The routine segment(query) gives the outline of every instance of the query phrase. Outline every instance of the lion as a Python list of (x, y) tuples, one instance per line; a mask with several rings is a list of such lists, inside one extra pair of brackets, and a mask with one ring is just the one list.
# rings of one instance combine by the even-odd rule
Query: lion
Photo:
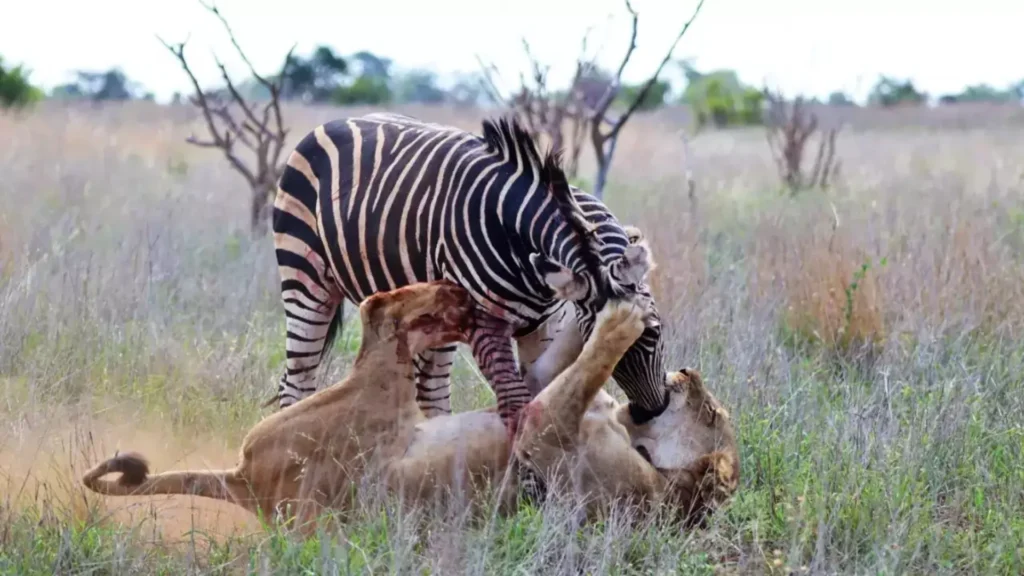
[[(453, 487), (464, 486), (472, 499), (499, 485), (498, 508), (507, 513), (519, 502), (512, 444), (494, 407), (427, 419), (417, 406), (412, 361), (415, 352), (449, 342), (463, 342), (474, 319), (474, 305), (466, 290), (444, 280), (416, 284), (369, 297), (359, 306), (363, 337), (352, 371), (341, 381), (256, 423), (243, 441), (236, 468), (211, 471), (188, 470), (150, 474), (145, 457), (136, 453), (118, 454), (86, 472), (81, 482), (92, 491), (113, 496), (172, 494), (193, 495), (228, 501), (281, 523), (292, 523), (301, 533), (312, 534), (318, 518), (326, 510), (351, 512), (367, 475), (408, 504), (421, 504), (450, 494)], [(670, 405), (663, 415), (639, 427), (631, 423), (628, 411), (600, 388), (621, 356), (644, 329), (645, 305), (622, 300), (607, 303), (579, 357), (553, 380), (528, 407), (525, 427), (515, 438), (515, 456), (547, 484), (557, 487), (559, 473), (583, 470), (578, 492), (596, 495), (595, 506), (615, 497), (640, 495), (644, 501), (665, 503), (687, 510), (705, 510), (735, 490), (739, 472), (736, 447), (728, 415), (705, 389), (696, 371), (668, 374)], [(109, 473), (121, 473), (118, 479), (104, 479)]]
[[(665, 476), (690, 475), (694, 483), (713, 468), (721, 475), (703, 486), (703, 491), (688, 495), (684, 492), (681, 496), (692, 500), (690, 521), (698, 521), (705, 517), (702, 513), (727, 499), (737, 488), (739, 472), (735, 438), (728, 412), (706, 387), (699, 372), (689, 367), (666, 374), (666, 388), (670, 391), (668, 407), (661, 416), (639, 426), (629, 415), (627, 407), (620, 405), (607, 391), (599, 390), (591, 404), (588, 417), (602, 410), (616, 412), (613, 419), (626, 428), (633, 447)], [(572, 311), (565, 310), (560, 314), (556, 314), (536, 332), (521, 342), (521, 369), (529, 383), (539, 390), (572, 363), (583, 349), (584, 341)], [(692, 438), (675, 434), (678, 424), (692, 418), (703, 424), (685, 428)], [(701, 449), (717, 443), (721, 445), (721, 450), (700, 454)], [(643, 237), (637, 228), (627, 227), (632, 234), (631, 241)]]
[[(740, 472), (737, 444), (729, 413), (705, 386), (699, 371), (688, 368), (666, 374), (667, 408), (661, 415), (643, 424), (635, 424), (627, 404), (621, 404), (602, 388), (619, 356), (645, 328), (636, 302), (612, 301), (599, 314), (594, 333), (583, 345), (578, 357), (526, 406), (521, 431), (512, 451), (515, 457), (542, 481), (549, 492), (556, 483), (558, 492), (574, 492), (583, 497), (587, 516), (603, 516), (612, 502), (636, 503), (646, 511), (659, 510), (669, 512), (669, 519), (683, 522), (688, 526), (702, 523), (737, 490)], [(575, 348), (571, 345), (558, 351), (558, 338), (543, 356), (553, 366), (564, 362), (566, 350)], [(578, 332), (570, 320), (562, 334), (571, 341)]]

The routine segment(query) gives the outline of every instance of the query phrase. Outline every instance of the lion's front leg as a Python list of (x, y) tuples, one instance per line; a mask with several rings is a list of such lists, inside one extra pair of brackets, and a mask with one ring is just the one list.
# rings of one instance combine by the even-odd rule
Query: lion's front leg
[(532, 401), (525, 407), (521, 426), (522, 435), (517, 443), (524, 446), (530, 443), (539, 442), (566, 447), (574, 442), (579, 431), (580, 424), (591, 403), (604, 384), (610, 377), (617, 362), (644, 330), (644, 311), (642, 307), (629, 301), (614, 301), (608, 303), (598, 316), (593, 333), (574, 362), (560, 374)]

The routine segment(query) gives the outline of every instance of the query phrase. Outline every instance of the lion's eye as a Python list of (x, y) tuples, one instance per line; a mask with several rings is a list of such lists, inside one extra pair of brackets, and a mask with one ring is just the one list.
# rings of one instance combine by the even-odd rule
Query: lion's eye
[(652, 463), (652, 459), (650, 453), (646, 447), (639, 445), (635, 447), (635, 448), (640, 455), (649, 463)]

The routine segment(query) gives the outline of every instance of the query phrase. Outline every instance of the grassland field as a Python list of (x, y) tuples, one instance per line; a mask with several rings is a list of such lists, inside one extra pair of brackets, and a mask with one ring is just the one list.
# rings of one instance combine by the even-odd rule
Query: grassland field
[[(606, 200), (619, 219), (645, 229), (659, 264), (651, 280), (666, 327), (668, 367), (696, 366), (735, 418), (741, 444), (742, 482), (737, 496), (702, 530), (683, 532), (651, 523), (630, 531), (622, 520), (583, 526), (557, 504), (478, 524), (460, 516), (408, 519), (384, 500), (368, 499), (347, 529), (304, 542), (270, 529), (233, 507), (184, 497), (104, 499), (84, 490), (77, 481), (84, 469), (119, 449), (144, 451), (158, 470), (186, 466), (226, 467), (234, 463), (239, 440), (262, 415), (284, 363), (284, 318), (270, 237), (251, 238), (247, 230), (248, 189), (217, 152), (189, 146), (184, 137), (202, 127), (191, 109), (142, 103), (98, 108), (45, 106), (29, 113), (0, 115), (0, 571), (4, 574), (920, 574), (1022, 574), (1024, 565), (1024, 115), (1018, 110), (948, 112), (916, 110), (854, 115), (837, 142), (842, 168), (833, 188), (791, 195), (782, 190), (762, 129), (703, 132), (683, 143), (681, 122), (668, 111), (638, 116), (622, 132)], [(455, 410), (487, 405), (494, 397), (462, 348), (453, 378)], [(316, 124), (360, 109), (286, 107), (292, 142)], [(338, 380), (358, 347), (358, 325), (347, 323), (320, 383)], [(482, 112), (443, 108), (405, 108), (400, 111), (478, 131)], [(685, 171), (693, 173), (695, 201), (687, 193)], [(595, 163), (583, 157), (584, 187)]]

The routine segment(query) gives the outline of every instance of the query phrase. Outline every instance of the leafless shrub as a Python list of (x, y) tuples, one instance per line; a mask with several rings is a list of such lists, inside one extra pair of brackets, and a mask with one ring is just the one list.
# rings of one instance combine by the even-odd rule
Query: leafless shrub
[[(767, 139), (781, 179), (793, 195), (807, 188), (827, 188), (839, 172), (840, 162), (836, 157), (835, 143), (840, 129), (834, 126), (821, 131), (817, 114), (809, 108), (801, 95), (788, 102), (780, 92), (765, 89), (765, 94), (768, 107), (766, 118)], [(817, 151), (809, 171), (805, 163), (806, 156), (812, 137), (817, 133)]]
[[(504, 98), (497, 84), (495, 66), (482, 65), (487, 92), (495, 103), (503, 104), (520, 116), (531, 130), (548, 138), (553, 149), (563, 149), (568, 141), (568, 175), (575, 178), (584, 140), (588, 135), (597, 165), (597, 172), (591, 193), (602, 199), (621, 130), (645, 101), (675, 49), (701, 10), (704, 0), (699, 1), (691, 16), (683, 25), (658, 66), (620, 112), (612, 112), (612, 106), (622, 94), (622, 75), (636, 48), (639, 17), (629, 0), (625, 0), (625, 6), (632, 18), (630, 42), (614, 74), (603, 74), (590, 59), (586, 59), (587, 35), (582, 40), (580, 54), (577, 58), (574, 74), (567, 88), (561, 92), (551, 90), (547, 83), (547, 74), (550, 67), (542, 64), (534, 57), (527, 42), (522, 41), (533, 72), (529, 82), (524, 75), (520, 79), (520, 88), (509, 98)], [(565, 122), (569, 123), (570, 137), (565, 137)]]
[(551, 90), (548, 85), (549, 66), (542, 65), (534, 56), (526, 39), (522, 40), (524, 50), (531, 64), (531, 74), (520, 74), (520, 88), (506, 100), (497, 85), (497, 73), (494, 65), (486, 66), (481, 60), (485, 92), (493, 102), (506, 105), (519, 116), (531, 132), (546, 139), (552, 148), (566, 150), (566, 171), (571, 179), (577, 175), (588, 119), (585, 93), (588, 78), (594, 70), (593, 64), (585, 59), (587, 40), (586, 34), (582, 41), (581, 51), (569, 89), (563, 91)]

